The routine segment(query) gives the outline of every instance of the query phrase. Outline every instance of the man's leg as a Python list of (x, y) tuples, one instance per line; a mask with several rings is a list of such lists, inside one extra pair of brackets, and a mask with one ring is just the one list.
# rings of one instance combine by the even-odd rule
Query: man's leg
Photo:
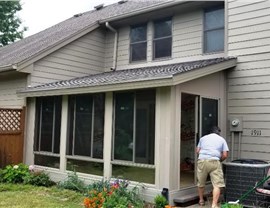
[(212, 204), (212, 208), (214, 208), (218, 206), (218, 202), (220, 195), (220, 188), (215, 186), (213, 188), (213, 197)]
[(204, 187), (198, 187), (199, 201), (199, 202), (203, 202), (204, 200)]

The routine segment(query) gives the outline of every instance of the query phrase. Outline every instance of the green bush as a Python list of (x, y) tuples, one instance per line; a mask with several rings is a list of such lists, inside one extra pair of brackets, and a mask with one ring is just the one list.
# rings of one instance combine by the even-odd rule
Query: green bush
[(17, 165), (9, 165), (5, 167), (5, 168), (0, 171), (0, 178), (1, 182), (8, 183), (23, 183), (24, 179), (24, 177), (29, 176), (30, 174), (29, 170), (27, 165), (21, 163)]
[(58, 183), (57, 186), (59, 188), (72, 190), (80, 192), (84, 192), (86, 191), (86, 187), (83, 181), (79, 179), (78, 174), (77, 176), (76, 172), (71, 172), (70, 174), (69, 172), (67, 179)]
[(49, 187), (55, 184), (50, 178), (48, 174), (47, 174), (43, 171), (34, 171), (32, 172), (28, 175), (24, 177), (24, 182), (22, 183), (26, 184), (30, 184), (36, 186), (42, 186)]
[(157, 208), (164, 208), (167, 204), (168, 206), (168, 202), (166, 198), (162, 195), (157, 195), (154, 199), (154, 200), (156, 207)]

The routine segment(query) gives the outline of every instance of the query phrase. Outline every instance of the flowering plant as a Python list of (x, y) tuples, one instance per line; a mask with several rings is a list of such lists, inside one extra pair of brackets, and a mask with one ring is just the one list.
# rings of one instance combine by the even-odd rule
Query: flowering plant
[(103, 181), (94, 183), (90, 185), (89, 184), (88, 191), (89, 189), (88, 195), (84, 200), (84, 204), (85, 208), (108, 208), (115, 207), (113, 208), (143, 207), (143, 201), (139, 198), (138, 188), (136, 187), (130, 190), (127, 188), (129, 184), (129, 181), (125, 180), (117, 179), (116, 180), (110, 181)]

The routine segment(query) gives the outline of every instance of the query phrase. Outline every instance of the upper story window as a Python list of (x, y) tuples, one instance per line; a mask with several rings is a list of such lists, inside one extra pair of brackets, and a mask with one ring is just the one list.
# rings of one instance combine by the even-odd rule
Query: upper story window
[(166, 57), (171, 57), (172, 51), (172, 22), (171, 18), (168, 18), (160, 20), (154, 22), (154, 30), (153, 49), (153, 59), (161, 58)]
[(141, 25), (131, 26), (130, 41), (130, 61), (139, 61), (146, 60), (147, 41), (147, 25), (145, 24)]
[(204, 53), (225, 51), (224, 50), (224, 6), (208, 10), (205, 10), (204, 15)]

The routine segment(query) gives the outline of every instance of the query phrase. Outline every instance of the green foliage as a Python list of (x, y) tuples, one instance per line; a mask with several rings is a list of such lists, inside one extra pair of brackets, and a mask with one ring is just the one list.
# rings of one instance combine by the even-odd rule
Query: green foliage
[(29, 176), (30, 174), (29, 170), (27, 165), (20, 163), (22, 164), (14, 165), (15, 166), (9, 165), (5, 167), (5, 168), (1, 170), (0, 175), (0, 181), (6, 183), (23, 183), (24, 179), (24, 177)]
[(23, 39), (23, 32), (27, 30), (26, 29), (25, 27), (21, 29), (20, 30), (21, 20), (16, 16), (16, 12), (21, 10), (22, 9), (21, 5), (19, 1), (0, 1), (0, 20), (1, 18), (0, 25), (0, 47), (6, 45), (19, 39)]
[(24, 184), (30, 184), (36, 186), (42, 186), (49, 187), (55, 184), (50, 178), (48, 174), (47, 174), (43, 171), (36, 171), (32, 172), (28, 175), (24, 177)]
[(221, 207), (222, 208), (243, 208), (243, 205), (239, 204), (234, 204), (224, 203), (226, 204), (222, 204)]
[(168, 206), (168, 202), (166, 198), (162, 195), (157, 195), (154, 199), (154, 200), (156, 207), (157, 208), (164, 208), (167, 204)]
[(86, 191), (86, 187), (83, 181), (79, 179), (78, 174), (77, 176), (76, 172), (71, 172), (73, 173), (69, 173), (67, 179), (58, 183), (57, 186), (59, 188), (63, 189), (67, 189), (76, 191), (80, 192), (84, 192)]

